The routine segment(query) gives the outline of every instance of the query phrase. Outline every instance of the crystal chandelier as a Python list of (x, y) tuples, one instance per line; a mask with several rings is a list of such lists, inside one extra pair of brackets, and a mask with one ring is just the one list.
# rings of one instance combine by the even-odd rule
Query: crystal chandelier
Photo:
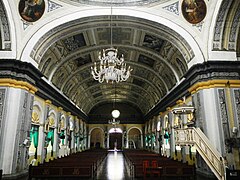
[(99, 58), (100, 63), (94, 63), (94, 67), (91, 67), (91, 73), (94, 79), (102, 83), (105, 81), (108, 83), (109, 82), (113, 83), (114, 82), (119, 82), (126, 81), (129, 77), (132, 70), (130, 66), (128, 68), (124, 60), (123, 54), (119, 59), (118, 56), (118, 50), (113, 47), (112, 44), (112, 6), (111, 8), (111, 13), (110, 20), (111, 18), (110, 27), (110, 34), (111, 44), (110, 48), (101, 50), (103, 51), (101, 52), (103, 53), (99, 52), (98, 60)]

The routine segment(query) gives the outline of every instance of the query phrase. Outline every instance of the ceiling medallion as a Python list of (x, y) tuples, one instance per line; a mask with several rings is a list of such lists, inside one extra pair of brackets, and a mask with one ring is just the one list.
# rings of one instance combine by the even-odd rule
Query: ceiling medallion
[(97, 64), (95, 61), (94, 66), (95, 67), (91, 67), (91, 73), (94, 79), (102, 83), (105, 81), (108, 83), (109, 82), (113, 83), (115, 82), (119, 82), (126, 81), (129, 77), (132, 70), (129, 65), (129, 68), (124, 61), (124, 59), (123, 54), (119, 59), (117, 54), (118, 50), (113, 47), (112, 44), (112, 5), (111, 7), (110, 26), (110, 35), (111, 43), (110, 48), (101, 50), (103, 51), (101, 52), (103, 53), (99, 52), (98, 60), (101, 62)]

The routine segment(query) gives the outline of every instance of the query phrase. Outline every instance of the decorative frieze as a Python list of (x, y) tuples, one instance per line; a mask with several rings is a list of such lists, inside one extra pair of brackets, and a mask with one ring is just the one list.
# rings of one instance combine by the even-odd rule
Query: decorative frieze
[(62, 5), (56, 3), (50, 0), (48, 2), (48, 12), (53, 11), (62, 7)]
[(222, 32), (224, 23), (225, 22), (224, 19), (226, 18), (226, 14), (227, 10), (229, 7), (232, 1), (233, 0), (228, 0), (230, 1), (223, 1), (223, 4), (222, 4), (218, 14), (217, 21), (215, 26), (214, 41), (220, 41), (220, 36)]
[(201, 102), (200, 93), (197, 93), (197, 98), (196, 98), (197, 100), (196, 105), (196, 109), (195, 113), (197, 122), (196, 122), (201, 130), (204, 130), (204, 124), (202, 116), (202, 112), (201, 114), (202, 110), (202, 107)]
[(222, 125), (224, 137), (225, 139), (229, 139), (230, 137), (229, 127), (229, 123), (227, 111), (226, 99), (225, 94), (225, 90), (223, 89), (218, 89), (218, 97), (219, 101), (220, 113), (220, 117)]
[(215, 26), (214, 34), (213, 49), (221, 49), (221, 37), (223, 33), (225, 19), (226, 19), (226, 15), (230, 6), (232, 2), (232, 0), (227, 0), (229, 1), (223, 1), (223, 2), (219, 11), (217, 19)]
[(240, 20), (240, 7), (239, 5), (237, 11), (236, 9), (236, 14), (234, 16), (233, 22), (231, 26), (230, 32), (229, 39), (228, 49), (231, 50), (236, 50), (237, 44), (238, 33), (237, 32)]
[(235, 110), (236, 108), (236, 118), (238, 121), (238, 125), (240, 130), (240, 89), (235, 89), (234, 92), (235, 106), (236, 106)]

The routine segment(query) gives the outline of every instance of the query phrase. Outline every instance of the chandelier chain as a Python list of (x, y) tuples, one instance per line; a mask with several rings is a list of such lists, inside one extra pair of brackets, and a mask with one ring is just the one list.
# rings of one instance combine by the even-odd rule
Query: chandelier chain
[(93, 67), (91, 67), (91, 73), (94, 79), (98, 81), (100, 82), (98, 83), (103, 83), (104, 81), (113, 83), (115, 82), (119, 82), (126, 81), (129, 77), (132, 70), (130, 66), (128, 68), (124, 60), (124, 56), (122, 55), (119, 59), (118, 54), (118, 49), (114, 48), (113, 45), (113, 37), (112, 18), (112, 4), (111, 2), (111, 7), (110, 26), (110, 48), (107, 49), (103, 49), (101, 53), (100, 51), (98, 57), (100, 63), (95, 62)]
[(110, 46), (112, 49), (113, 45), (112, 47), (113, 42), (112, 37), (113, 39), (113, 34), (112, 30), (113, 32), (112, 27), (112, 1), (111, 4), (111, 9), (110, 22)]

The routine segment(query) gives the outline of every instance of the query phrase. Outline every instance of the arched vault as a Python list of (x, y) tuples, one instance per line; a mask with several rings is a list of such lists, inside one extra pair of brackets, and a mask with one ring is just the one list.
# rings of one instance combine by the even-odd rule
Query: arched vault
[[(147, 113), (166, 95), (179, 83), (189, 67), (189, 63), (196, 58), (196, 49), (192, 49), (190, 42), (195, 42), (193, 39), (189, 41), (190, 35), (187, 39), (184, 33), (177, 32), (175, 29), (169, 27), (172, 22), (165, 22), (162, 24), (158, 22), (140, 17), (121, 15), (99, 15), (97, 16), (83, 17), (78, 19), (74, 19), (58, 25), (47, 31), (38, 39), (32, 49), (30, 55), (37, 65), (48, 81), (56, 87), (83, 111), (87, 114), (91, 112), (94, 108), (102, 104), (115, 102), (129, 105), (138, 109), (143, 115)], [(109, 48), (111, 39), (110, 32), (112, 26), (112, 39), (113, 47), (118, 48), (118, 55), (123, 54), (127, 65), (132, 67), (131, 77), (125, 82), (121, 82), (115, 86), (104, 83), (100, 84), (91, 77), (90, 68), (98, 59), (98, 53), (103, 49)], [(201, 56), (198, 60), (203, 61)]]

